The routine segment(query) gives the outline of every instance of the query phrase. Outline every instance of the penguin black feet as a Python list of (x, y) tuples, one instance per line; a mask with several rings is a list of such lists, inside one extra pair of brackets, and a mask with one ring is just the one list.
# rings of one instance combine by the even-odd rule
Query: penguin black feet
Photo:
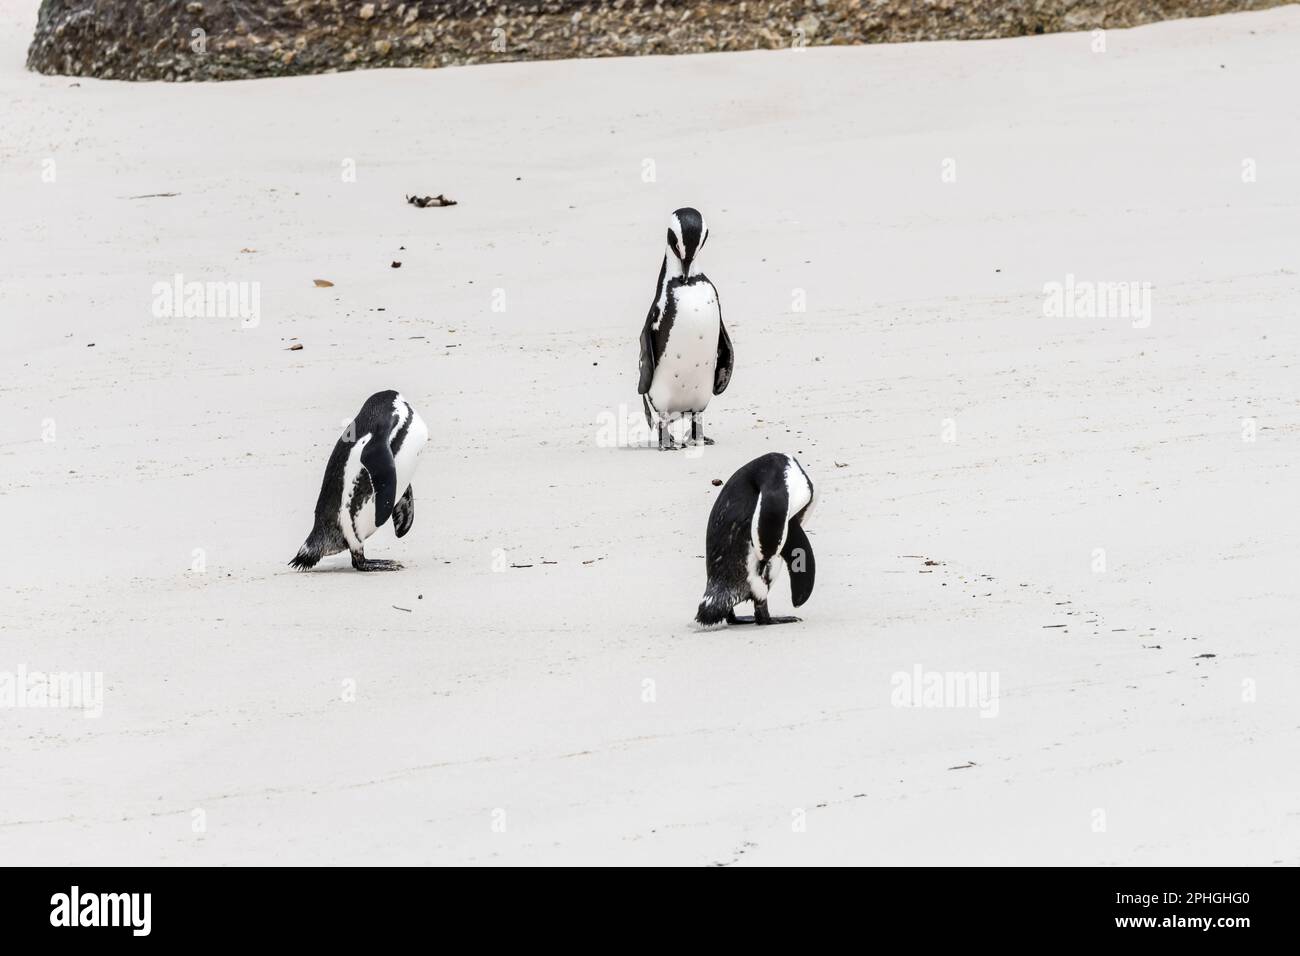
[(658, 446), (660, 450), (679, 450), (693, 446), (704, 445), (708, 446), (715, 444), (714, 440), (706, 437), (704, 433), (702, 417), (697, 413), (685, 413), (690, 415), (690, 427), (688, 432), (679, 443), (671, 434), (669, 421), (660, 419), (657, 423)]
[(403, 569), (403, 565), (399, 562), (392, 560), (368, 559), (363, 554), (354, 552), (352, 556), (352, 565), (355, 570), (364, 572), (395, 571)]
[(793, 616), (772, 616), (768, 611), (766, 602), (754, 601), (755, 615), (740, 617), (731, 612), (727, 616), (727, 623), (740, 625), (747, 624), (766, 625), (792, 623), (801, 622), (801, 618)]
[(691, 443), (696, 444), (711, 445), (715, 444), (714, 440), (707, 438), (704, 434), (702, 416), (698, 413), (691, 413)]
[(659, 450), (678, 450), (685, 447), (674, 440), (669, 429), (667, 422), (661, 419), (657, 424), (658, 444)]

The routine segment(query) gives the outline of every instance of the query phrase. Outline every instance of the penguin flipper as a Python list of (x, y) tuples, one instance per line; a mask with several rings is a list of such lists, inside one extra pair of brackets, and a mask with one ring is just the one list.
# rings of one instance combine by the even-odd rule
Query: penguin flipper
[(811, 545), (804, 531), (797, 521), (790, 521), (784, 546), (781, 553), (787, 567), (790, 579), (793, 605), (798, 607), (805, 603), (813, 589), (815, 574), (815, 561)]
[(394, 458), (385, 437), (368, 443), (361, 456), (361, 462), (369, 474), (375, 498), (375, 528), (382, 527), (393, 514), (396, 497), (396, 470)]
[(653, 324), (658, 318), (659, 309), (656, 303), (651, 309), (640, 337), (640, 353), (638, 393), (644, 395), (649, 391), (652, 383), (655, 369), (655, 345), (653, 331)]
[(715, 367), (713, 394), (718, 395), (725, 391), (732, 377), (734, 358), (731, 340), (719, 315), (719, 327), (720, 331), (717, 352), (717, 361)]
[[(640, 356), (638, 393), (644, 395), (650, 390), (654, 376), (656, 357), (656, 343), (654, 337), (655, 325), (659, 321), (661, 312), (660, 303), (663, 297), (667, 266), (667, 254), (665, 254), (657, 280), (654, 300), (648, 312), (640, 339), (641, 352)], [(649, 412), (647, 408), (647, 421), (649, 421)]]
[(393, 511), (393, 524), (395, 533), (398, 538), (404, 537), (413, 524), (414, 515), (413, 489), (409, 485), (405, 492), (395, 505)]

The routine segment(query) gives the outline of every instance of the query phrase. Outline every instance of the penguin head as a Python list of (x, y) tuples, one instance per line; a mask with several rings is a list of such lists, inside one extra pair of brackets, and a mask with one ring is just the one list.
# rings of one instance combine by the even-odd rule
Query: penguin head
[(668, 254), (670, 261), (674, 260), (681, 265), (681, 276), (690, 276), (693, 265), (708, 238), (708, 228), (702, 216), (695, 208), (684, 207), (674, 211), (670, 218), (667, 235)]

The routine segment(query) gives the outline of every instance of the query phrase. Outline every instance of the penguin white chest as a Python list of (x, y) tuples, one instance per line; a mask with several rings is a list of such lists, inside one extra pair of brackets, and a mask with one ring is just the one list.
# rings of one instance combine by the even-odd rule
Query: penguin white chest
[(712, 397), (721, 321), (718, 302), (712, 285), (706, 281), (675, 287), (669, 293), (673, 299), (673, 320), (668, 332), (663, 354), (657, 365), (649, 394), (650, 400), (661, 413), (673, 414), (704, 411)]

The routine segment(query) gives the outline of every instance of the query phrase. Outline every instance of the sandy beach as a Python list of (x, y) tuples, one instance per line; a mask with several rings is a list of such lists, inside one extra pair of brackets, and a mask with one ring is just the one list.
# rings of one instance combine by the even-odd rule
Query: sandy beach
[[(210, 84), (123, 83), (30, 74), (22, 66), (36, 4), (0, 0), (0, 332), (0, 671), (101, 674), (100, 707), (0, 707), (0, 861), (28, 864), (1300, 864), (1299, 659), (1300, 349), (1300, 6), (1114, 31), (1014, 39), (393, 70)], [(768, 450), (795, 454), (816, 484), (817, 587), (796, 625), (700, 631), (690, 622), (704, 585), (704, 530), (719, 480)], [(733, 382), (708, 410), (713, 447), (669, 454), (638, 446), (638, 336), (654, 291), (668, 213), (685, 204), (700, 208), (712, 231), (701, 265), (717, 286), (737, 358)], [(285, 566), (307, 534), (329, 449), (367, 395), (399, 389), (429, 422), (410, 535), (379, 530), (366, 554), (404, 562), (401, 574), (356, 574), (343, 554), (304, 574)], [(246, 313), (191, 316), (156, 305), (176, 280), (242, 284)], [(978, 675), (981, 699), (914, 706), (930, 674)], [(1094, 304), (1053, 314), (1053, 285), (1095, 289)], [(442, 193), (459, 205), (417, 210), (404, 196)], [(1107, 285), (1133, 291), (1118, 313)], [(790, 614), (784, 577), (772, 609)]]

